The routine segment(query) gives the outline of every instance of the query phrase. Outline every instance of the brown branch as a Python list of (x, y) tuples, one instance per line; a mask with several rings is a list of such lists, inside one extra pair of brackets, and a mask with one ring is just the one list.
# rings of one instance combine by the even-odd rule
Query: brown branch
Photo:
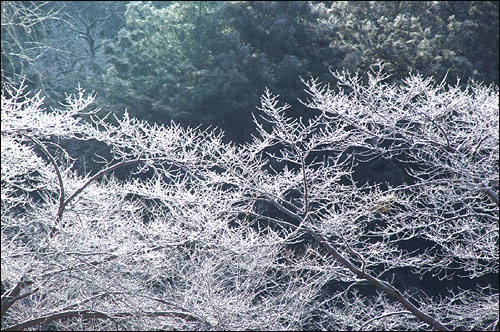
[(473, 148), (473, 152), (471, 158), (472, 159), (474, 159), (479, 149), (479, 148), (481, 145), (489, 136), (485, 135), (478, 143), (474, 149)]
[[(486, 186), (489, 186), (487, 185), (482, 188), (482, 189), (485, 194), (498, 206), (496, 207), (500, 207), (499, 197), (497, 192), (496, 192), (492, 189)], [(475, 183), (481, 185), (481, 181), (479, 178), (475, 178), (473, 179)]]
[(27, 281), (23, 276), (20, 281), (11, 289), (7, 291), (2, 295), (1, 300), (1, 311), (0, 317), (2, 317), (13, 304), (17, 301), (25, 297), (30, 295), (36, 291), (36, 290), (29, 293), (23, 295), (19, 295), (22, 289), (23, 289), (27, 286), (31, 285), (32, 283), (31, 281)]
[(64, 201), (64, 205), (66, 205), (79, 194), (93, 181), (103, 175), (120, 167), (130, 165), (132, 164), (142, 162), (147, 160), (143, 159), (134, 159), (136, 160), (131, 160), (127, 161), (119, 162), (97, 173), (86, 182), (83, 186), (78, 189), (69, 197)]
[(299, 216), (280, 205), (271, 199), (268, 199), (267, 201), (291, 217), (299, 221), (299, 226), (292, 225), (295, 229), (300, 228), (304, 231), (312, 235), (314, 239), (326, 249), (328, 253), (334, 257), (339, 262), (360, 278), (366, 280), (377, 288), (393, 298), (400, 303), (415, 316), (422, 321), (430, 325), (440, 331), (449, 331), (449, 329), (432, 317), (423, 312), (414, 305), (397, 290), (391, 285), (386, 282), (372, 276), (364, 271), (364, 264), (361, 271), (354, 264), (344, 257), (334, 248), (330, 245), (325, 237), (318, 232), (305, 225), (304, 220)]
[(65, 195), (63, 182), (62, 178), (61, 173), (54, 158), (43, 145), (43, 144), (33, 137), (26, 135), (26, 137), (30, 139), (47, 157), (54, 168), (57, 176), (60, 189), (59, 200), (59, 205), (56, 218), (55, 225), (57, 225), (62, 218), (63, 213), (65, 204), (64, 201), (64, 197)]
[(451, 147), (450, 144), (448, 137), (446, 133), (439, 124), (438, 124), (431, 118), (426, 114), (424, 113), (422, 113), (427, 119), (439, 129), (444, 136), (446, 140), (447, 143), (445, 149), (450, 152), (456, 152), (456, 150)]
[[(68, 203), (69, 203), (89, 185), (90, 183), (103, 175), (120, 167), (129, 165), (145, 161), (145, 159), (138, 159), (126, 161), (119, 162), (105, 169), (100, 171), (93, 176), (89, 179), (69, 197), (63, 202), (62, 208), (64, 209)], [(57, 222), (53, 227), (50, 233), (50, 237), (53, 237), (58, 230), (57, 227)], [(60, 221), (59, 218), (56, 222)], [(62, 211), (61, 214), (62, 216)]]
[(315, 232), (311, 235), (338, 261), (359, 277), (366, 280), (376, 287), (396, 300), (400, 303), (414, 315), (422, 321), (430, 325), (439, 331), (451, 331), (435, 319), (423, 312), (414, 305), (397, 290), (391, 285), (384, 281), (378, 279), (358, 269), (334, 249), (323, 236)]
[(304, 220), (308, 216), (309, 210), (308, 192), (307, 179), (305, 171), (305, 163), (303, 155), (301, 154), (299, 149), (294, 145), (293, 146), (293, 147), (298, 155), (300, 156), (300, 164), (302, 172), (302, 176), (304, 191), (303, 200), (304, 198)]
[[(53, 314), (49, 314), (44, 316), (26, 321), (3, 329), (3, 331), (21, 331), (29, 327), (47, 324), (54, 321), (63, 319), (76, 317), (81, 318), (89, 318), (112, 319), (130, 317), (134, 316), (134, 314), (129, 312), (113, 313), (105, 313), (98, 311), (86, 309), (87, 310), (73, 310), (65, 311)], [(189, 313), (178, 311), (155, 311), (153, 312), (143, 312), (140, 314), (152, 317), (175, 317), (183, 319), (187, 321), (198, 321), (203, 323), (207, 323), (205, 321)]]
[(499, 197), (497, 193), (490, 188), (484, 188), (483, 190), (486, 194), (497, 206), (498, 207), (500, 207)]

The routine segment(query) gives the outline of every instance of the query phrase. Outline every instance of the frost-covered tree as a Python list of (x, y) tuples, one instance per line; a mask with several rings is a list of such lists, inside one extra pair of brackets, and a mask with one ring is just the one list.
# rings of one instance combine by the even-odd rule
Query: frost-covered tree
[(91, 86), (96, 90), (100, 89), (102, 81), (101, 77), (106, 66), (105, 59), (102, 52), (104, 44), (115, 35), (121, 24), (125, 3), (118, 1), (112, 1), (104, 3), (97, 1), (87, 1), (83, 2), (71, 1), (64, 2), (50, 1), (4, 1), (2, 5), (1, 18), (1, 64), (2, 82), (16, 83), (23, 79), (30, 89), (42, 90), (43, 95), (52, 106), (64, 99), (64, 94), (79, 82), (84, 86)]
[[(348, 72), (335, 73), (340, 88), (333, 90), (313, 80), (305, 82), (311, 98), (304, 102), (312, 114), (307, 120), (287, 117), (287, 107), (267, 90), (255, 119), (259, 134), (248, 145), (223, 144), (221, 132), (185, 128), (173, 123), (168, 127), (151, 125), (127, 116), (111, 121), (98, 110), (89, 110), (93, 97), (80, 90), (60, 109), (44, 110), (42, 98), (8, 86), (2, 90), (1, 201), (2, 329), (127, 330), (178, 329), (211, 330), (270, 330), (293, 329), (356, 330), (498, 329), (498, 151), (498, 87), (470, 86), (466, 89), (433, 84), (432, 80), (410, 75), (403, 86), (386, 85), (382, 71), (375, 70), (366, 85)], [(398, 158), (406, 162), (413, 181), (396, 187), (356, 183), (352, 175), (355, 164), (375, 157)], [(94, 174), (80, 174), (72, 167), (74, 159), (53, 143), (53, 137), (80, 141), (93, 140), (109, 146), (112, 157), (102, 160), (102, 170)], [(131, 167), (130, 178), (119, 182), (112, 173), (120, 167)], [(82, 121), (81, 114), (91, 114), (91, 121)], [(429, 282), (436, 286), (430, 293)]]

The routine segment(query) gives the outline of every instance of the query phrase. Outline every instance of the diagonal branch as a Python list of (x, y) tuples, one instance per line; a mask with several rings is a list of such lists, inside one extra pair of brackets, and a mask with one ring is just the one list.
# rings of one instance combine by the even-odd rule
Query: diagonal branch
[(41, 142), (39, 142), (36, 138), (26, 135), (30, 139), (47, 157), (54, 168), (56, 172), (57, 176), (57, 180), (59, 183), (59, 206), (57, 210), (57, 214), (56, 223), (61, 220), (64, 209), (64, 185), (62, 179), (61, 172), (57, 166), (56, 160), (54, 158)]
[[(105, 169), (100, 171), (93, 176), (89, 179), (69, 197), (63, 202), (62, 207), (63, 211), (66, 206), (69, 203), (89, 185), (93, 181), (97, 179), (105, 174), (114, 170), (120, 167), (130, 165), (141, 162), (146, 161), (145, 159), (138, 159), (119, 162)], [(50, 237), (53, 237), (58, 230), (57, 227), (58, 223), (62, 219), (58, 218), (50, 233)], [(62, 210), (61, 215), (62, 217)]]
[(59, 203), (56, 220), (55, 224), (57, 225), (62, 218), (63, 213), (65, 204), (64, 201), (64, 197), (65, 195), (63, 182), (62, 178), (61, 173), (54, 158), (44, 146), (43, 144), (33, 137), (26, 135), (26, 137), (30, 139), (47, 157), (54, 168), (57, 176), (60, 190), (59, 197)]
[(364, 271), (364, 264), (361, 271), (358, 268), (329, 244), (328, 240), (320, 233), (305, 225), (303, 218), (283, 207), (273, 200), (268, 198), (267, 201), (291, 217), (299, 221), (299, 226), (291, 226), (297, 229), (301, 228), (303, 232), (309, 233), (314, 239), (326, 249), (328, 253), (334, 257), (339, 262), (360, 278), (366, 280), (377, 288), (385, 293), (400, 303), (415, 316), (422, 321), (430, 325), (440, 331), (449, 331), (448, 328), (432, 317), (422, 311), (414, 305), (396, 289), (391, 285), (384, 281), (372, 276)]
[[(3, 329), (3, 331), (21, 331), (27, 328), (49, 323), (58, 320), (77, 317), (80, 318), (88, 318), (111, 319), (129, 317), (133, 317), (135, 314), (131, 312), (107, 313), (94, 310), (87, 309), (85, 310), (71, 310), (50, 314), (23, 322)], [(143, 312), (140, 314), (151, 317), (173, 317), (182, 319), (186, 321), (197, 321), (206, 324), (207, 322), (189, 313), (180, 311), (155, 311), (151, 312)]]
[(23, 277), (13, 288), (7, 291), (2, 295), (1, 300), (1, 312), (0, 317), (2, 317), (15, 302), (25, 297), (30, 295), (39, 289), (27, 293), (22, 295), (19, 295), (23, 288), (32, 284), (32, 281), (27, 280)]

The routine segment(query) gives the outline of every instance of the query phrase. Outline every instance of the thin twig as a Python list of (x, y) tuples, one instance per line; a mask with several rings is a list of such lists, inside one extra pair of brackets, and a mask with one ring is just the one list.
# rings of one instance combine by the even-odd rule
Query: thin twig
[(393, 312), (384, 314), (373, 318), (367, 321), (359, 327), (359, 330), (363, 330), (364, 327), (371, 322), (375, 320), (381, 319), (389, 316), (403, 314), (412, 314), (412, 312), (408, 311), (396, 311), (398, 312)]

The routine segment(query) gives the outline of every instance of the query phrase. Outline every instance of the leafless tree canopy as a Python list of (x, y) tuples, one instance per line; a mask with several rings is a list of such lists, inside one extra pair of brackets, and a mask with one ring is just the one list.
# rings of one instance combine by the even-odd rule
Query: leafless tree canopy
[[(475, 282), (498, 278), (499, 99), (498, 88), (471, 84), (467, 90), (435, 84), (430, 80), (411, 75), (402, 86), (386, 85), (382, 66), (373, 71), (367, 84), (347, 72), (333, 73), (341, 83), (334, 90), (314, 80), (305, 81), (310, 98), (302, 102), (311, 110), (306, 119), (289, 118), (287, 107), (267, 90), (255, 118), (259, 134), (251, 143), (240, 146), (222, 143), (221, 132), (186, 128), (173, 123), (167, 127), (147, 124), (127, 116), (118, 119), (90, 107), (94, 97), (79, 89), (60, 109), (44, 110), (42, 98), (17, 88), (3, 87), (1, 107), (1, 214), (2, 329), (119, 330), (184, 329), (203, 330), (440, 330), (455, 329), (498, 330), (498, 284)], [(356, 183), (352, 171), (357, 163), (374, 158), (394, 158), (406, 162), (413, 182), (397, 186)], [(73, 168), (74, 158), (54, 143), (54, 138), (79, 141), (94, 140), (110, 147), (111, 157), (92, 156), (102, 162), (102, 172), (82, 175)], [(468, 280), (477, 287), (443, 290), (442, 296), (433, 296), (415, 287), (400, 288), (395, 276), (403, 270), (417, 280), (432, 277), (438, 288), (450, 279)], [(119, 181), (112, 172), (127, 166), (133, 169), (128, 180)], [(90, 114), (90, 121), (83, 121), (82, 114)]]

